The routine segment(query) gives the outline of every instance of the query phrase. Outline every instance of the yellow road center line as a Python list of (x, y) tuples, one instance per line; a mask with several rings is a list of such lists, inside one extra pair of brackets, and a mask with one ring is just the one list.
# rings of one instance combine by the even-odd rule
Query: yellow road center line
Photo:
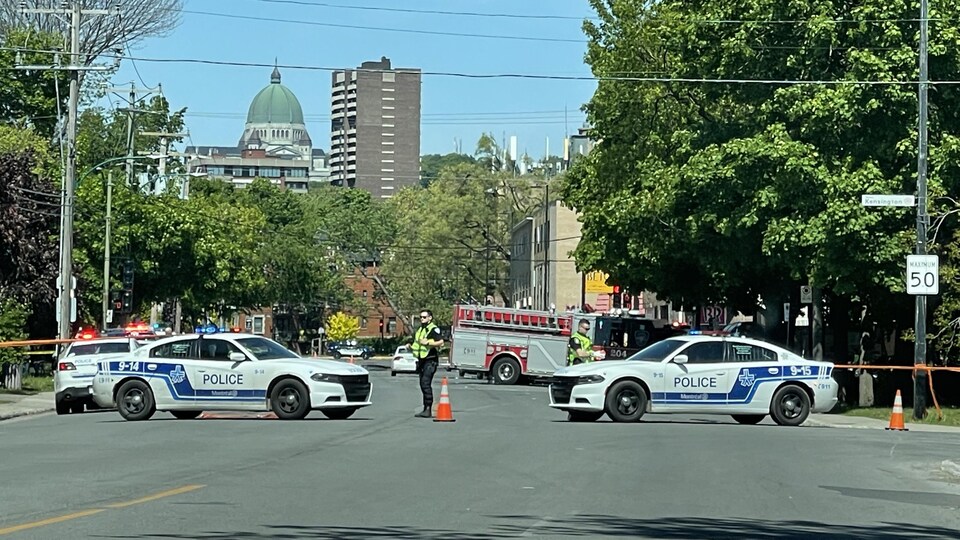
[(80, 518), (103, 512), (105, 509), (96, 508), (77, 512), (60, 516), (13, 526), (4, 528), (0, 528), (0, 535), (4, 535), (40, 527)]
[(106, 505), (106, 507), (114, 509), (119, 508), (123, 508), (159, 499), (193, 491), (203, 488), (206, 486), (197, 484), (195, 485), (188, 485), (161, 492), (134, 500)]
[(124, 508), (160, 499), (193, 491), (206, 487), (205, 485), (196, 484), (192, 484), (156, 493), (145, 497), (124, 502), (111, 504), (107, 505), (103, 508), (95, 508), (76, 512), (60, 516), (26, 523), (8, 527), (0, 528), (0, 535), (4, 535), (81, 518), (100, 513), (108, 509), (117, 509)]

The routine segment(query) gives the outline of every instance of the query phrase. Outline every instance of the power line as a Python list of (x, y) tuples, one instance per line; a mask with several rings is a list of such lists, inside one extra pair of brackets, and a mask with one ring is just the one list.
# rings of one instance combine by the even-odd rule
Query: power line
[(470, 33), (407, 29), (343, 24), (301, 20), (273, 18), (223, 13), (191, 10), (179, 10), (177, 12), (196, 15), (262, 22), (272, 22), (334, 28), (404, 33), (410, 34), (493, 39), (563, 43), (587, 43), (582, 39), (558, 38)]
[[(878, 85), (911, 86), (919, 83), (914, 80), (864, 80), (852, 79), (848, 80), (758, 79), (670, 77), (606, 76), (597, 76), (557, 75), (522, 73), (493, 73), (487, 74), (439, 71), (420, 71), (421, 75), (474, 79), (516, 79), (605, 82), (672, 83), (709, 84), (807, 85), (835, 86), (844, 85)], [(143, 62), (181, 64), (211, 65), (237, 67), (268, 68), (278, 67), (282, 69), (331, 72), (344, 70), (343, 68), (303, 65), (229, 61), (188, 58), (164, 58), (124, 57)], [(960, 80), (928, 81), (936, 85), (959, 85)], [(353, 69), (357, 71), (380, 73), (392, 71), (380, 69)], [(17, 50), (9, 47), (0, 47), (0, 50)], [(106, 59), (115, 55), (103, 54)]]
[(311, 2), (303, 0), (254, 0), (265, 3), (318, 7), (385, 12), (456, 16), (511, 19), (534, 20), (567, 20), (582, 21), (586, 19), (597, 20), (597, 17), (581, 17), (557, 15), (532, 15), (454, 11), (380, 7), (347, 5), (323, 2)]

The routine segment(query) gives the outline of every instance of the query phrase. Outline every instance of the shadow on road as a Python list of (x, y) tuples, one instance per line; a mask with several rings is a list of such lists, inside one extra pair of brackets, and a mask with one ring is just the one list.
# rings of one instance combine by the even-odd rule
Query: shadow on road
[[(629, 537), (691, 540), (696, 539), (740, 539), (744, 538), (785, 539), (807, 538), (825, 540), (836, 540), (852, 538), (872, 540), (956, 538), (956, 530), (942, 527), (902, 523), (873, 523), (865, 526), (825, 524), (807, 521), (776, 521), (735, 518), (659, 518), (641, 519), (602, 515), (581, 515), (552, 519), (520, 515), (499, 515), (489, 517), (502, 523), (494, 523), (485, 531), (473, 533), (412, 526), (340, 526), (266, 525), (259, 531), (210, 531), (179, 534), (124, 534), (122, 538), (150, 538), (218, 540), (239, 539), (359, 539), (375, 538), (451, 540), (473, 540), (511, 538), (522, 536), (559, 538), (564, 537)], [(117, 536), (104, 536), (101, 538), (121, 538)]]

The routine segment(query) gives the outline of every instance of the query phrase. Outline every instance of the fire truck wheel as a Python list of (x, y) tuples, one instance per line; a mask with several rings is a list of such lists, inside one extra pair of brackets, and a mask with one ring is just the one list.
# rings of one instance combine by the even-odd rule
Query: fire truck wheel
[(504, 357), (499, 359), (494, 363), (492, 371), (494, 379), (497, 384), (512, 385), (517, 383), (520, 377), (520, 366), (517, 361), (509, 357)]
[(614, 422), (638, 422), (644, 413), (647, 403), (647, 394), (641, 385), (631, 380), (624, 380), (613, 385), (608, 391), (606, 397), (606, 412)]
[(604, 411), (568, 411), (568, 421), (573, 422), (594, 422), (600, 419), (605, 413)]

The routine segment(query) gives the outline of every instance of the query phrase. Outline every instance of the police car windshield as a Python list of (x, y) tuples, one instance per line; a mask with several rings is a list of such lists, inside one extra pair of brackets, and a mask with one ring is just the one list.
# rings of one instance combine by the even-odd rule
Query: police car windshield
[(686, 343), (686, 341), (675, 339), (668, 339), (658, 342), (647, 347), (636, 353), (627, 359), (629, 361), (639, 361), (660, 362)]
[(255, 355), (257, 359), (261, 360), (284, 359), (296, 359), (300, 357), (274, 341), (262, 338), (242, 338), (235, 341)]

